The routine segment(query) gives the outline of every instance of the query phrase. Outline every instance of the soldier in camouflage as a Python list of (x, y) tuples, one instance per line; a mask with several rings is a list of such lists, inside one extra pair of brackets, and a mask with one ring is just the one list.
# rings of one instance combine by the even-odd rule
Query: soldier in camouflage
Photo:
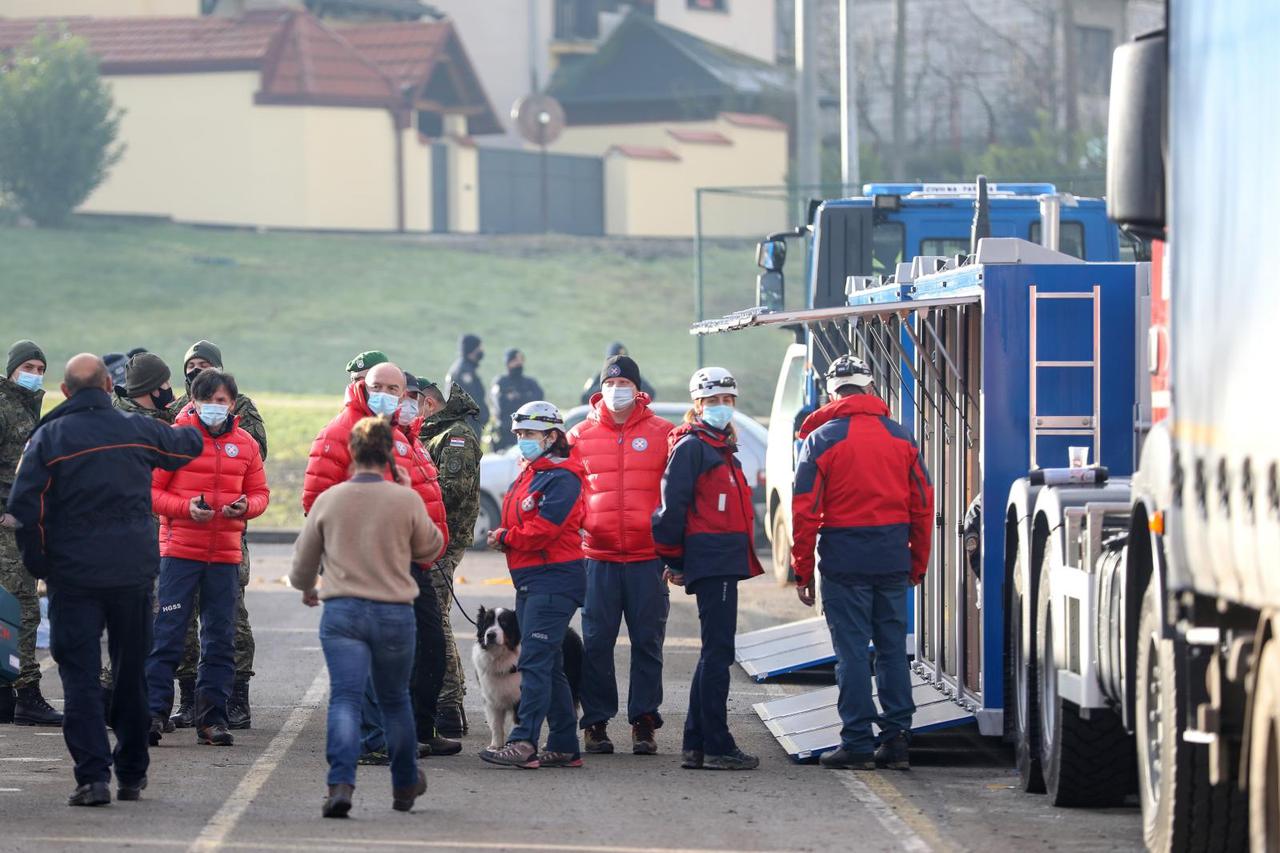
[[(235, 679), (227, 706), (228, 728), (233, 729), (247, 729), (251, 727), (251, 712), (248, 684), (254, 674), (253, 665), (256, 649), (245, 601), (245, 590), (250, 578), (250, 560), (246, 536), (242, 541), (242, 556), (239, 573), (240, 595), (237, 602), (234, 631)], [(184, 655), (175, 674), (179, 683), (179, 703), (170, 721), (177, 729), (194, 726), (195, 687), (199, 654), (198, 617), (190, 621), (185, 641)], [(205, 368), (223, 369), (221, 349), (209, 341), (201, 340), (191, 345), (184, 358), (183, 368), (187, 392), (178, 400), (179, 412), (188, 404), (190, 387), (196, 376)], [(267, 435), (264, 421), (252, 400), (241, 393), (236, 399), (231, 413), (239, 419), (239, 426), (251, 435), (259, 445), (264, 463), (267, 457)], [(198, 595), (193, 608), (198, 614)]]
[(19, 647), (19, 675), (13, 686), (0, 686), (0, 723), (14, 723), (22, 725), (62, 725), (62, 715), (49, 705), (40, 691), (41, 672), (36, 656), (36, 637), (40, 619), (40, 611), (36, 580), (23, 565), (17, 548), (11, 517), (5, 514), (7, 497), (23, 450), (39, 420), (44, 393), (42, 388), (47, 359), (38, 345), (28, 340), (15, 342), (8, 351), (5, 374), (0, 379), (0, 509), (4, 522), (0, 527), (0, 585), (18, 599), (20, 606)]
[(479, 510), (479, 475), (482, 452), (479, 440), (469, 423), (480, 413), (476, 401), (457, 383), (453, 383), (447, 403), (436, 384), (423, 381), (422, 409), (426, 417), (418, 434), (436, 465), (446, 510), (449, 544), (444, 556), (437, 562), (430, 573), (442, 611), (446, 640), (446, 671), (437, 712), (437, 728), (443, 737), (457, 738), (466, 733), (466, 722), (463, 706), (465, 691), (465, 676), (450, 622), (454, 572), (473, 540), (473, 533)]

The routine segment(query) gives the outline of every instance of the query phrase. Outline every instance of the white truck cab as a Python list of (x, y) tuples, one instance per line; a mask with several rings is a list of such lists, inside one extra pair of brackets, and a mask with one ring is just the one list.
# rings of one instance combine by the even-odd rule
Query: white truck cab
[(766, 455), (766, 532), (771, 543), (774, 575), (779, 584), (785, 584), (791, 576), (790, 563), (792, 537), (791, 522), (791, 505), (796, 449), (797, 413), (804, 410), (807, 378), (807, 347), (797, 343), (789, 346), (784, 355), (772, 405), (768, 430), (769, 434)]

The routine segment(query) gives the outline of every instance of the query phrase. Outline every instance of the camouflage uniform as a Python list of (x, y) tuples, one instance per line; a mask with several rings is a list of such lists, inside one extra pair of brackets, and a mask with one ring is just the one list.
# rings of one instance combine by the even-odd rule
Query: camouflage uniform
[[(126, 413), (161, 420), (171, 426), (182, 409), (177, 400), (164, 409), (146, 408), (137, 403), (133, 398), (126, 396), (122, 388), (118, 386), (112, 396), (112, 403), (115, 408)], [(101, 683), (104, 688), (110, 690), (113, 686), (113, 677), (109, 661), (102, 667), (101, 678)], [(153, 594), (153, 606), (156, 600)]]
[[(234, 631), (235, 681), (247, 681), (254, 676), (253, 665), (256, 649), (245, 602), (245, 590), (250, 578), (250, 561), (246, 538), (242, 538), (242, 559), (239, 571), (240, 595), (237, 601)], [(259, 444), (264, 462), (267, 456), (267, 435), (264, 421), (253, 402), (248, 396), (238, 395), (232, 414), (239, 418), (239, 426), (250, 434)], [(183, 657), (175, 673), (177, 680), (196, 679), (199, 654), (198, 617), (191, 619), (186, 636)], [(180, 412), (189, 402), (188, 395), (184, 395), (174, 404)], [(198, 593), (193, 605), (193, 612), (199, 613)]]
[(479, 475), (482, 452), (480, 444), (468, 421), (476, 417), (479, 411), (477, 404), (459, 384), (453, 383), (445, 408), (423, 422), (419, 436), (435, 463), (445, 504), (450, 545), (429, 574), (442, 612), (446, 641), (446, 673), (439, 700), (442, 708), (451, 705), (461, 706), (465, 690), (465, 678), (450, 622), (454, 572), (473, 540), (473, 533), (479, 510)]
[[(40, 612), (35, 579), (26, 569), (21, 560), (13, 530), (0, 527), (0, 585), (17, 598), (21, 608), (19, 639), (20, 673), (13, 687), (20, 688), (38, 685), (41, 677), (36, 655), (36, 637), (40, 619)], [(0, 378), (0, 512), (4, 511), (9, 488), (26, 442), (38, 423), (44, 392), (28, 390), (5, 378)]]

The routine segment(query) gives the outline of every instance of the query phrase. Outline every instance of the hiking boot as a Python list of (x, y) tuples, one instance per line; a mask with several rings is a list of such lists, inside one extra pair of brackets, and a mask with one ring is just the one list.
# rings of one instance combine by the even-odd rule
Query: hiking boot
[(8, 686), (0, 686), (0, 724), (11, 724), (14, 720), (14, 707), (16, 702), (13, 689)]
[(195, 679), (179, 679), (179, 703), (176, 711), (170, 718), (175, 728), (190, 728), (195, 726)]
[(330, 784), (328, 788), (328, 795), (322, 807), (322, 818), (346, 818), (352, 806), (352, 798), (354, 786), (347, 784)]
[(656, 725), (652, 715), (644, 714), (632, 724), (633, 754), (638, 755), (653, 755), (657, 753), (657, 748), (655, 736)]
[(461, 752), (462, 748), (461, 742), (453, 739), (446, 738), (438, 734), (419, 744), (427, 747), (427, 754), (431, 756), (448, 756), (455, 755)]
[(821, 766), (830, 769), (873, 770), (877, 767), (872, 753), (851, 753), (842, 747), (833, 751), (822, 754), (819, 760)]
[(117, 801), (137, 801), (141, 799), (141, 792), (147, 787), (148, 781), (145, 775), (138, 782), (134, 783), (119, 782), (116, 797)]
[(514, 741), (497, 750), (485, 750), (480, 753), (481, 760), (496, 765), (526, 769), (536, 769), (540, 767), (539, 757), (533, 744), (526, 741)]
[(425, 794), (427, 787), (427, 781), (423, 769), (417, 768), (417, 781), (414, 786), (407, 788), (393, 788), (393, 810), (407, 812), (411, 810), (417, 798)]
[(682, 750), (682, 756), (681, 767), (684, 769), (703, 769), (704, 765), (704, 755), (702, 751), (694, 750)]
[(584, 729), (584, 739), (585, 751), (590, 754), (613, 754), (614, 746), (607, 733), (607, 725), (604, 721), (592, 725)]
[(234, 682), (232, 691), (227, 703), (227, 710), (228, 728), (234, 730), (251, 729), (251, 710), (249, 702), (249, 685), (248, 680), (238, 680)]
[(385, 748), (364, 753), (359, 756), (357, 760), (357, 765), (370, 766), (387, 766), (391, 764), (389, 753)]
[(148, 738), (148, 742), (151, 747), (158, 746), (161, 741), (165, 726), (165, 721), (163, 717), (159, 715), (153, 715), (151, 722)]
[(910, 770), (909, 751), (909, 736), (904, 732), (900, 731), (882, 742), (875, 752), (874, 757), (874, 762), (877, 767), (899, 770)]
[(35, 726), (61, 726), (63, 722), (63, 714), (54, 709), (44, 698), (37, 683), (16, 689), (13, 719), (14, 725)]
[(460, 704), (449, 703), (438, 708), (435, 718), (436, 727), (438, 734), (446, 738), (455, 740), (464, 736), (468, 733), (468, 727), (465, 712)]
[(583, 766), (581, 755), (577, 753), (561, 752), (556, 752), (544, 750), (538, 756), (539, 765), (543, 768), (578, 768)]
[(68, 799), (68, 806), (99, 806), (108, 804), (112, 801), (108, 782), (96, 782), (80, 785)]
[(751, 770), (757, 768), (759, 764), (759, 759), (742, 751), (736, 747), (731, 753), (720, 755), (704, 755), (703, 768), (710, 770)]
[(197, 743), (204, 745), (225, 746), (233, 746), (235, 740), (228, 730), (225, 724), (218, 722), (197, 729)]

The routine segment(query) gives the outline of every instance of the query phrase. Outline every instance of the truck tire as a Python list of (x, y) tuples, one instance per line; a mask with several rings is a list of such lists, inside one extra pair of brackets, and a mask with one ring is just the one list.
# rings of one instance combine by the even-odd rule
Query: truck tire
[(1187, 726), (1182, 692), (1185, 646), (1179, 641), (1163, 637), (1162, 605), (1157, 578), (1153, 576), (1143, 597), (1139, 620), (1136, 662), (1135, 746), (1138, 760), (1138, 787), (1143, 820), (1144, 840), (1149, 851), (1235, 851), (1245, 849), (1245, 798), (1231, 782), (1212, 787), (1209, 782), (1208, 747), (1186, 742), (1181, 735)]
[(1051, 586), (1048, 575), (1049, 551), (1047, 547), (1042, 557), (1038, 582), (1036, 648), (1038, 663), (1038, 702), (1040, 722), (1040, 759), (1046, 792), (1053, 805), (1069, 807), (1100, 807), (1121, 805), (1134, 788), (1134, 739), (1125, 731), (1122, 719), (1110, 709), (1093, 709), (1089, 720), (1082, 717), (1076, 705), (1060, 696), (1057, 688), (1058, 676), (1053, 653), (1054, 634), (1061, 627), (1055, 626), (1050, 601)]
[(1009, 631), (1010, 691), (1011, 705), (1009, 709), (1013, 716), (1013, 739), (1022, 790), (1028, 793), (1044, 793), (1045, 789), (1039, 759), (1039, 710), (1036, 704), (1036, 669), (1035, 646), (1029, 635), (1024, 637), (1023, 618), (1026, 590), (1022, 589), (1022, 556), (1019, 548), (1015, 559), (1008, 617)]
[(1265, 647), (1256, 672), (1253, 717), (1250, 735), (1249, 778), (1249, 833), (1252, 853), (1280, 853), (1280, 640), (1274, 639)]
[(785, 586), (793, 577), (791, 569), (791, 559), (792, 547), (790, 534), (780, 508), (775, 511), (772, 529), (771, 543), (774, 577), (779, 586)]

